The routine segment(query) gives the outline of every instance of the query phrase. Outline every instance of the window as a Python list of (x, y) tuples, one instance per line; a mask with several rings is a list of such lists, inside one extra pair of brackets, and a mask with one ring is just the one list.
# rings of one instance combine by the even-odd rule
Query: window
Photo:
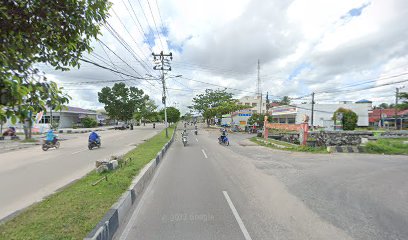
[(249, 106), (251, 104), (249, 103), (245, 103), (246, 106)]
[(288, 124), (295, 124), (295, 118), (288, 118)]
[(256, 107), (257, 105), (257, 103), (252, 103), (252, 107)]
[[(44, 124), (49, 124), (50, 122), (50, 116), (43, 116), (39, 123)], [(53, 116), (53, 121), (58, 121), (60, 120), (60, 116)]]
[(238, 105), (242, 105), (242, 103), (240, 102), (238, 102)]
[(284, 118), (279, 118), (279, 123), (286, 123), (286, 119)]

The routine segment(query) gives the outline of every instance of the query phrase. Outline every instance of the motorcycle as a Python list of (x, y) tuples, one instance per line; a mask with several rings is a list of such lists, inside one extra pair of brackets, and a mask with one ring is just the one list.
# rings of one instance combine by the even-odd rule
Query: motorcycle
[(96, 147), (99, 148), (101, 147), (101, 141), (99, 138), (99, 142), (97, 141), (88, 141), (88, 149), (91, 150)]
[(182, 141), (184, 146), (188, 145), (187, 144), (187, 135), (182, 135)]
[(222, 145), (228, 146), (229, 144), (229, 140), (227, 136), (222, 137), (224, 138), (220, 137), (218, 138), (219, 144), (224, 144)]
[[(60, 147), (60, 143), (58, 139), (56, 137), (54, 141), (46, 141), (45, 139), (42, 145), (42, 149), (43, 151), (47, 151), (49, 148), (53, 148), (58, 149)], [(54, 142), (55, 140), (55, 144)]]

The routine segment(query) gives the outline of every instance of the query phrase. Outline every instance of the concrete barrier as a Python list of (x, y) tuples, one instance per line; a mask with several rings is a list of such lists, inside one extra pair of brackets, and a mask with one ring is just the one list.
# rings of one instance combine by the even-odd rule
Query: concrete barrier
[(111, 240), (121, 224), (124, 224), (124, 220), (129, 213), (133, 205), (138, 203), (144, 191), (147, 187), (151, 180), (160, 162), (164, 156), (165, 152), (167, 151), (174, 140), (175, 132), (174, 130), (172, 137), (165, 145), (156, 156), (147, 164), (144, 167), (132, 182), (129, 188), (121, 197), (111, 208), (108, 212), (92, 231), (88, 235), (84, 240)]

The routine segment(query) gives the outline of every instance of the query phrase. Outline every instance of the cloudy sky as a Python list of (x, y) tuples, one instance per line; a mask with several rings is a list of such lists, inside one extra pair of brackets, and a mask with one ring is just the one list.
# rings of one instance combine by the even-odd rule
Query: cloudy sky
[[(209, 88), (214, 89), (226, 87), (238, 97), (257, 94), (257, 62), (260, 61), (260, 75), (262, 92), (275, 99), (287, 95), (294, 98), (299, 98), (298, 102), (310, 102), (310, 93), (315, 92), (317, 103), (367, 99), (372, 100), (376, 104), (382, 102), (394, 102), (395, 88), (408, 85), (408, 35), (408, 0), (374, 0), (370, 1), (350, 0), (284, 0), (114, 0), (107, 26), (102, 27), (101, 42), (94, 41), (95, 52), (86, 57), (99, 64), (119, 71), (128, 75), (120, 75), (84, 62), (80, 69), (62, 73), (40, 65), (50, 79), (57, 81), (73, 98), (70, 105), (87, 108), (102, 108), (97, 99), (97, 93), (103, 86), (112, 86), (115, 82), (122, 81), (128, 85), (141, 88), (160, 105), (162, 87), (158, 81), (145, 75), (159, 76), (159, 72), (152, 69), (154, 62), (150, 52), (172, 52), (174, 57), (171, 63), (172, 71), (167, 73), (168, 103), (185, 111), (194, 96)], [(183, 77), (174, 78), (177, 74)]]

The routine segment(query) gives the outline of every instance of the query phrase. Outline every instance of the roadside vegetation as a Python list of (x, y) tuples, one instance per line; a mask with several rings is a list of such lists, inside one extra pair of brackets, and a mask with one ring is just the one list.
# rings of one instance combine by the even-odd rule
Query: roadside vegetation
[[(165, 131), (164, 131), (148, 140), (126, 154), (123, 159), (131, 159), (120, 168), (114, 171), (100, 174), (94, 171), (60, 191), (52, 195), (40, 202), (29, 207), (20, 214), (8, 221), (0, 225), (0, 239), (83, 239), (97, 224), (107, 212), (110, 208), (129, 187), (133, 179), (146, 164), (156, 156), (169, 139), (165, 137)], [(104, 180), (95, 186), (91, 185), (106, 175), (107, 181)], [(174, 127), (169, 127), (169, 135), (171, 136), (174, 131)]]
[(285, 142), (272, 139), (265, 140), (268, 142), (264, 143), (265, 139), (257, 137), (253, 137), (252, 139), (251, 137), (251, 141), (258, 144), (259, 145), (275, 149), (283, 150), (287, 151), (300, 152), (321, 153), (328, 153), (326, 148), (324, 147), (316, 147), (302, 146)]
[(376, 141), (368, 142), (365, 147), (366, 152), (370, 153), (385, 154), (404, 154), (408, 155), (408, 144), (404, 144), (404, 141), (408, 141), (408, 138), (403, 138), (401, 139), (380, 139)]

